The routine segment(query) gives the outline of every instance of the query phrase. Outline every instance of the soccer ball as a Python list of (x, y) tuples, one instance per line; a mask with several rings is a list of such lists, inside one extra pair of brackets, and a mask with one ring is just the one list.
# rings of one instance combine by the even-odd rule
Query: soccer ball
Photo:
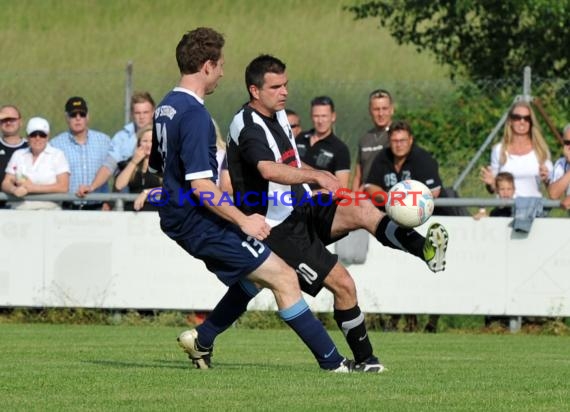
[(432, 216), (434, 209), (434, 202), (432, 194), (428, 187), (419, 181), (409, 179), (396, 183), (389, 191), (385, 207), (387, 215), (400, 226), (407, 228), (411, 228), (419, 226), (426, 222)]

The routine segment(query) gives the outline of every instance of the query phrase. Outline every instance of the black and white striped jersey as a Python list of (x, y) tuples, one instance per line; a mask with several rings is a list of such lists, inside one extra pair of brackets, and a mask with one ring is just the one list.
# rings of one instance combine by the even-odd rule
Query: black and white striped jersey
[(288, 217), (294, 208), (295, 200), (310, 196), (310, 188), (305, 184), (285, 185), (265, 180), (257, 169), (258, 161), (272, 161), (300, 168), (301, 163), (293, 135), (284, 110), (278, 112), (272, 117), (267, 117), (256, 111), (246, 104), (234, 117), (230, 126), (227, 151), (228, 155), (228, 167), (234, 191), (235, 204), (246, 214), (258, 213), (264, 215), (268, 224), (272, 227), (276, 226)]

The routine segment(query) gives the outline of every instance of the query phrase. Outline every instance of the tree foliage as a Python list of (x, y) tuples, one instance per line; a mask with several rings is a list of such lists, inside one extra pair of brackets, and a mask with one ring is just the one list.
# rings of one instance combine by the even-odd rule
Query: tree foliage
[(531, 66), (534, 76), (570, 78), (570, 0), (376, 0), (357, 5), (346, 7), (358, 19), (374, 17), (379, 18), (381, 26), (387, 28), (398, 43), (415, 45), (418, 51), (432, 51), (439, 63), (450, 66), (452, 77), (461, 75), (471, 79), (500, 78), (520, 75), (526, 65)]

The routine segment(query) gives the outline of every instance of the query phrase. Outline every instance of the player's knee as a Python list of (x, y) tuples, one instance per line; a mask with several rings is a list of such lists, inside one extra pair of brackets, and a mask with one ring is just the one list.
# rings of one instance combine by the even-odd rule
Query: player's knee
[(353, 279), (348, 272), (342, 267), (339, 268), (335, 267), (331, 272), (325, 279), (325, 285), (337, 298), (350, 299), (348, 298), (356, 299), (356, 287)]

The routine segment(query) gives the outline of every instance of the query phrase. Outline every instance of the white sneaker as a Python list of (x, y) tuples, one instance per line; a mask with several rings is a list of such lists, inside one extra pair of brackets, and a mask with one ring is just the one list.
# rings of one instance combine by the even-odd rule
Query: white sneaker
[(201, 347), (198, 342), (198, 333), (196, 329), (193, 329), (182, 332), (177, 339), (179, 345), (188, 355), (190, 359), (197, 369), (207, 369), (211, 368), (211, 359), (213, 352), (213, 348), (210, 349)]
[(349, 373), (353, 372), (354, 366), (354, 361), (345, 358), (336, 369), (330, 369), (330, 372), (337, 373)]
[(439, 223), (434, 223), (428, 228), (423, 249), (424, 260), (430, 269), (435, 273), (445, 270), (446, 260), (445, 258), (449, 237), (447, 230)]
[(371, 356), (366, 360), (360, 363), (355, 363), (353, 369), (354, 372), (373, 373), (381, 373), (386, 370), (384, 366), (375, 356)]

